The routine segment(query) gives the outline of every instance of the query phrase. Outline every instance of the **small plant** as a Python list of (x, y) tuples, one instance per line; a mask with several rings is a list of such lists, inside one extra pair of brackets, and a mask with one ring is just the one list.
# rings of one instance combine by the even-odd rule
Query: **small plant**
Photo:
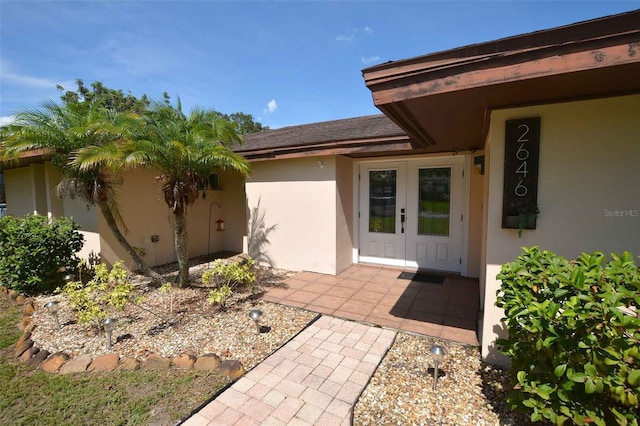
[(603, 253), (583, 254), (573, 262), (549, 252), (533, 247), (525, 250), (515, 261), (504, 265), (497, 277), (503, 282), (495, 304), (504, 310), (508, 337), (497, 341), (497, 348), (510, 358), (512, 365), (513, 389), (507, 400), (511, 408), (529, 412), (532, 421), (547, 419), (559, 425), (569, 422), (580, 425), (638, 425), (638, 417), (640, 390), (640, 318), (636, 315), (640, 308), (640, 272), (631, 253), (611, 254), (611, 260), (603, 267), (604, 257)]
[(88, 259), (80, 259), (77, 269), (78, 273), (78, 280), (84, 283), (86, 283), (95, 277), (95, 267), (100, 264), (100, 255), (92, 251), (88, 254)]
[(174, 312), (173, 306), (174, 302), (175, 293), (176, 292), (172, 291), (172, 287), (171, 283), (167, 282), (166, 282), (161, 286), (159, 287), (158, 291), (168, 297), (168, 303), (169, 317), (172, 317)]
[(204, 272), (201, 279), (203, 283), (214, 287), (209, 294), (208, 300), (210, 304), (218, 304), (224, 307), (227, 300), (236, 289), (248, 287), (252, 292), (256, 291), (257, 276), (255, 270), (256, 262), (252, 259), (226, 264), (220, 258), (214, 262), (213, 268)]
[(73, 270), (78, 264), (79, 260), (76, 254), (83, 246), (84, 238), (78, 231), (79, 227), (71, 218), (65, 217), (50, 219), (45, 216), (37, 215), (28, 215), (24, 217), (7, 216), (0, 219), (0, 284), (24, 294), (35, 294), (51, 292), (64, 283), (64, 270)]
[(105, 264), (99, 264), (95, 266), (95, 276), (85, 284), (80, 281), (73, 281), (65, 285), (61, 292), (67, 296), (70, 303), (76, 314), (79, 323), (83, 324), (92, 323), (99, 329), (103, 320), (109, 316), (110, 310), (123, 310), (129, 301), (133, 286), (127, 279), (127, 272), (122, 261), (117, 261), (110, 270)]
[(527, 223), (530, 218), (536, 218), (540, 212), (538, 206), (531, 206), (527, 207), (523, 207), (518, 209), (518, 237), (521, 238), (524, 229), (526, 229)]
[(232, 292), (231, 288), (227, 285), (224, 285), (219, 288), (210, 291), (207, 301), (211, 304), (217, 304), (224, 307), (226, 304), (227, 299), (231, 296)]

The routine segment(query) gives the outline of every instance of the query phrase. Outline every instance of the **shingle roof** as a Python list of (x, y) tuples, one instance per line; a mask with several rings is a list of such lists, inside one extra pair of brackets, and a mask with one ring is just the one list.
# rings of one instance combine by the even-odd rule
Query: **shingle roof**
[(274, 150), (285, 148), (299, 147), (303, 150), (305, 146), (327, 144), (352, 141), (361, 143), (370, 140), (389, 138), (406, 137), (406, 133), (393, 122), (383, 114), (366, 116), (286, 127), (262, 132), (245, 135), (242, 146), (233, 147), (235, 152), (242, 153), (249, 153), (253, 151)]

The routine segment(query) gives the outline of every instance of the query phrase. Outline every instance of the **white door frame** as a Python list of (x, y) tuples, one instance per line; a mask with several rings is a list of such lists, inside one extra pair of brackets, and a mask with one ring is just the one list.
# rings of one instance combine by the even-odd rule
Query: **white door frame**
[[(439, 154), (426, 156), (422, 155), (386, 157), (373, 159), (367, 159), (359, 161), (354, 161), (353, 172), (353, 223), (354, 237), (353, 241), (354, 245), (352, 258), (353, 264), (364, 263), (377, 263), (386, 265), (403, 267), (407, 264), (404, 259), (402, 260), (379, 258), (369, 258), (360, 256), (360, 246), (361, 242), (360, 233), (360, 221), (364, 219), (361, 214), (361, 202), (360, 173), (361, 165), (365, 163), (387, 163), (395, 161), (403, 161), (424, 160), (440, 158), (450, 158), (456, 156), (449, 154)], [(456, 154), (464, 157), (463, 176), (463, 198), (461, 207), (463, 214), (460, 245), (461, 257), (460, 274), (466, 277), (468, 270), (468, 256), (469, 216), (470, 208), (469, 204), (470, 192), (470, 181), (472, 153), (468, 152)]]

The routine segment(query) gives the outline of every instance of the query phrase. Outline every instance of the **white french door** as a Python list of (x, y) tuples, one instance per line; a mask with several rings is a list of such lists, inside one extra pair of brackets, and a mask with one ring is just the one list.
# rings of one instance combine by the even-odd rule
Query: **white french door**
[(462, 253), (464, 182), (463, 175), (464, 157), (447, 157), (400, 161), (363, 163), (360, 166), (360, 222), (359, 261), (457, 272), (461, 271)]

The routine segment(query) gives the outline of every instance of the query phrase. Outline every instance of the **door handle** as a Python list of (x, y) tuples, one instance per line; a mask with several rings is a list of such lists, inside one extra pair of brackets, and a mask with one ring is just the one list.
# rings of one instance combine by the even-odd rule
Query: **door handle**
[(404, 212), (406, 210), (402, 209), (401, 210), (401, 233), (404, 233), (405, 215)]

